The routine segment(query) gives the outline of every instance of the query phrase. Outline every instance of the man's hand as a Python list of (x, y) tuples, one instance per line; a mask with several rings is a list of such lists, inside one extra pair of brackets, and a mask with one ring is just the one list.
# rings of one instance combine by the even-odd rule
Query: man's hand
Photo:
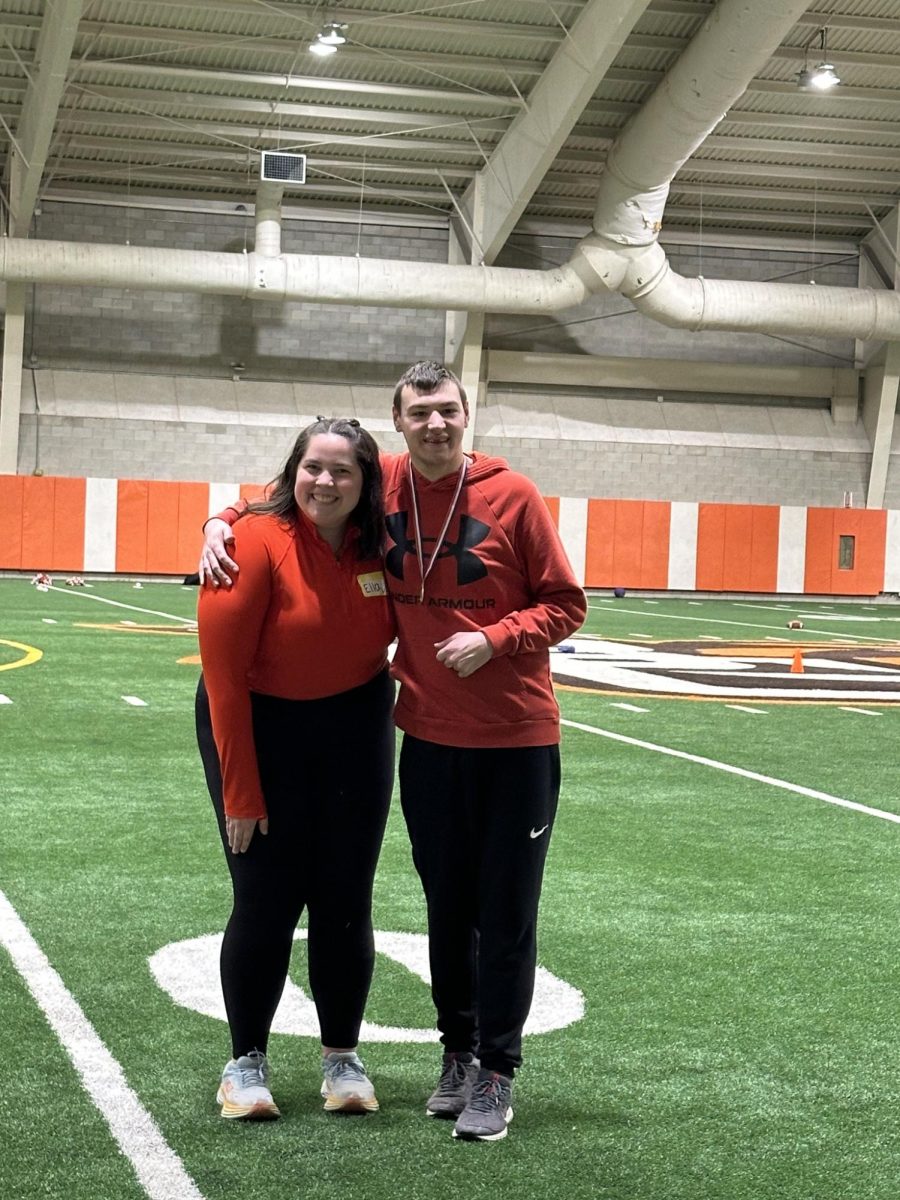
[(468, 677), (488, 662), (494, 656), (491, 646), (484, 633), (477, 632), (458, 632), (435, 644), (438, 661), (456, 672), (462, 678)]
[(205, 541), (198, 568), (201, 586), (208, 582), (215, 588), (220, 586), (231, 587), (233, 582), (232, 576), (236, 576), (239, 571), (238, 565), (228, 554), (226, 547), (234, 545), (234, 536), (231, 526), (221, 519), (211, 518), (205, 525)]
[(268, 818), (257, 819), (253, 818), (237, 818), (226, 816), (226, 833), (230, 850), (235, 854), (244, 853), (248, 849), (258, 824), (260, 834), (267, 835), (268, 831)]

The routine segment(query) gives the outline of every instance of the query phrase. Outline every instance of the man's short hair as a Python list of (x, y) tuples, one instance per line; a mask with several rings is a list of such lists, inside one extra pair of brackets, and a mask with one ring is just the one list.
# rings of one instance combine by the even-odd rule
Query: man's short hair
[(423, 360), (414, 364), (406, 370), (397, 383), (393, 398), (393, 408), (400, 412), (402, 390), (408, 386), (412, 387), (418, 395), (428, 395), (433, 393), (446, 381), (452, 382), (458, 389), (463, 405), (467, 411), (467, 395), (459, 378), (449, 369), (435, 360)]

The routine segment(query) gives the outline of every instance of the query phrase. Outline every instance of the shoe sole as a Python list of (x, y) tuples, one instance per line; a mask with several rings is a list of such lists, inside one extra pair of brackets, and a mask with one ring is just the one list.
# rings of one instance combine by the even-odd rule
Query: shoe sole
[(219, 1094), (216, 1100), (222, 1105), (220, 1115), (226, 1119), (242, 1119), (254, 1121), (261, 1121), (278, 1119), (281, 1115), (280, 1111), (275, 1103), (262, 1102), (252, 1105), (237, 1105), (224, 1098)]
[(330, 1112), (339, 1112), (351, 1114), (364, 1114), (378, 1111), (380, 1106), (377, 1098), (373, 1097), (366, 1099), (358, 1095), (352, 1094), (348, 1096), (338, 1097), (328, 1092), (327, 1085), (323, 1083), (321, 1093), (325, 1101), (324, 1110)]
[(464, 1109), (464, 1105), (455, 1110), (433, 1110), (426, 1107), (425, 1112), (426, 1116), (437, 1119), (452, 1120), (458, 1119)]
[(508, 1132), (508, 1126), (513, 1118), (513, 1109), (510, 1107), (507, 1112), (506, 1119), (506, 1124), (502, 1130), (495, 1133), (472, 1133), (458, 1132), (454, 1129), (451, 1136), (455, 1139), (467, 1141), (495, 1141), (500, 1140), (506, 1137)]

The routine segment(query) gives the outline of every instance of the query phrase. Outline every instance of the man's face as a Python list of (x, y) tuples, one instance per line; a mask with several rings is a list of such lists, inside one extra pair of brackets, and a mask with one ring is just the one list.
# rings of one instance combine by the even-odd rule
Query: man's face
[(444, 380), (435, 391), (425, 395), (419, 395), (411, 385), (404, 387), (400, 396), (400, 408), (393, 411), (395, 429), (403, 434), (414, 466), (426, 478), (434, 480), (459, 469), (463, 460), (463, 433), (468, 424), (468, 410), (461, 397), (457, 385), (449, 380)]

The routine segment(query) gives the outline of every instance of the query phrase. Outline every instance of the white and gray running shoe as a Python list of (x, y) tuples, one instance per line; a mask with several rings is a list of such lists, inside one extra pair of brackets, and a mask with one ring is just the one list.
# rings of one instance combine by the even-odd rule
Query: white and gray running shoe
[(365, 1113), (378, 1111), (379, 1107), (373, 1085), (367, 1076), (363, 1064), (355, 1052), (332, 1052), (322, 1058), (323, 1081), (320, 1094), (325, 1098), (325, 1111), (351, 1113)]
[(222, 1105), (221, 1116), (225, 1118), (240, 1118), (250, 1120), (268, 1120), (277, 1118), (281, 1115), (268, 1087), (269, 1068), (266, 1056), (258, 1051), (251, 1051), (248, 1055), (229, 1060), (224, 1069), (217, 1095), (217, 1102)]

